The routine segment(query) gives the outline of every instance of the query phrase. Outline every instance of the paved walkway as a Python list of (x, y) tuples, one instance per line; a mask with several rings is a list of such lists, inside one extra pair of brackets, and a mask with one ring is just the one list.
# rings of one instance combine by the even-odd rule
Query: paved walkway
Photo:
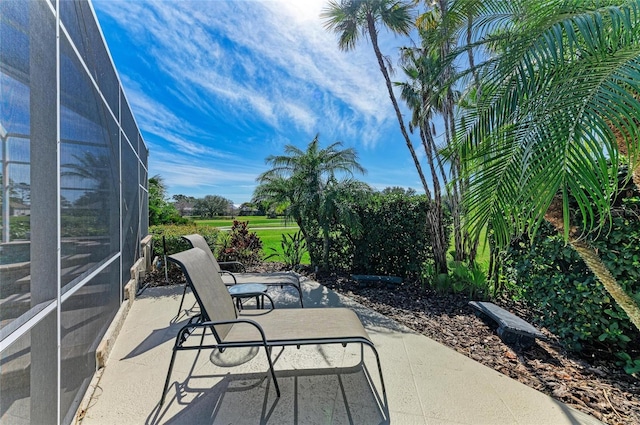
[[(315, 282), (307, 280), (303, 282), (305, 307), (349, 306), (355, 310), (365, 325), (380, 354), (388, 399), (380, 404), (380, 390), (374, 358), (365, 348), (365, 363), (371, 373), (373, 388), (362, 368), (355, 367), (360, 357), (360, 348), (353, 344), (343, 348), (340, 344), (274, 350), (275, 365), (282, 395), (276, 399), (263, 350), (257, 354), (250, 349), (227, 350), (223, 353), (204, 351), (179, 352), (165, 403), (161, 408), (159, 402), (176, 332), (187, 320), (185, 314), (175, 318), (182, 290), (176, 287), (149, 288), (134, 302), (91, 400), (82, 424), (379, 424), (600, 424), (597, 420), (478, 363), (393, 321), (327, 289)], [(277, 307), (297, 306), (297, 295), (292, 288), (272, 288)], [(237, 368), (227, 366), (243, 362)], [(193, 305), (193, 295), (187, 300)]]

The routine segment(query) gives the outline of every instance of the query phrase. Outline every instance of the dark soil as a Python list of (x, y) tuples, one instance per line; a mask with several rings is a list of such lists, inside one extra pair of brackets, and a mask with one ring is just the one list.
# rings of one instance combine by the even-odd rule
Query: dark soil
[[(349, 279), (348, 275), (308, 273), (304, 274), (333, 290), (343, 294), (366, 306), (387, 316), (406, 326), (475, 360), (579, 410), (587, 413), (608, 424), (640, 424), (640, 380), (625, 373), (614, 357), (605, 352), (586, 351), (580, 354), (568, 352), (557, 342), (557, 338), (546, 329), (539, 329), (550, 338), (548, 342), (537, 340), (531, 347), (507, 346), (497, 335), (491, 325), (478, 318), (467, 304), (469, 299), (462, 295), (442, 294), (409, 285), (404, 285), (389, 289), (383, 285), (362, 286)], [(502, 301), (497, 304), (531, 323), (532, 313), (523, 306), (511, 301)], [(152, 274), (147, 279), (150, 285), (164, 284), (164, 277)], [(169, 275), (169, 283), (175, 283), (185, 280), (177, 270)], [(279, 264), (269, 263), (255, 269), (262, 271), (269, 271), (281, 268)]]

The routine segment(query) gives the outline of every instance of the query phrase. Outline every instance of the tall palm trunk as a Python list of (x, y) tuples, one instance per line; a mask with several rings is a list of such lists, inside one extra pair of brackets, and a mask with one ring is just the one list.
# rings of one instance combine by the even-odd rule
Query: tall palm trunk
[(435, 150), (435, 144), (431, 132), (429, 119), (425, 118), (420, 125), (420, 134), (431, 171), (431, 175), (434, 185), (434, 201), (430, 206), (427, 214), (429, 225), (432, 227), (430, 232), (432, 245), (435, 269), (438, 274), (447, 272), (447, 265), (446, 252), (448, 247), (448, 243), (444, 226), (444, 222), (440, 184), (434, 161)]
[(377, 33), (374, 16), (369, 12), (367, 12), (367, 20), (368, 30), (374, 51), (381, 71), (384, 77), (389, 96), (392, 102), (400, 127), (403, 136), (410, 152), (424, 189), (427, 194), (431, 198), (430, 192), (420, 163), (412, 143), (408, 135), (399, 106), (393, 91), (392, 83), (381, 52), (378, 43)]
[(330, 232), (328, 224), (323, 224), (322, 227), (323, 249), (322, 258), (322, 266), (324, 270), (328, 270), (329, 266), (329, 262), (330, 240)]
[[(450, 159), (451, 169), (450, 167), (452, 186), (449, 192), (449, 199), (451, 206), (453, 223), (454, 243), (455, 250), (454, 257), (455, 261), (462, 261), (467, 257), (466, 246), (462, 221), (462, 217), (463, 213), (461, 207), (463, 190), (463, 186), (459, 179), (460, 173), (460, 157), (453, 150), (453, 154)], [(456, 136), (456, 131), (454, 111), (455, 102), (452, 88), (447, 86), (443, 103), (442, 113), (444, 121), (446, 145), (452, 147)], [(448, 0), (438, 0), (437, 2), (441, 17), (441, 30), (443, 34), (442, 41), (439, 47), (441, 57), (446, 59), (449, 55), (451, 50), (450, 39), (450, 32), (447, 26)], [(451, 65), (447, 64), (442, 68), (442, 80), (446, 83), (450, 81), (452, 74), (452, 70)]]
[[(619, 306), (623, 309), (637, 329), (640, 330), (640, 307), (624, 290), (616, 280), (595, 250), (585, 241), (577, 237), (578, 232), (576, 228), (571, 228), (569, 232), (569, 244), (579, 255)], [(545, 215), (545, 219), (551, 223), (560, 234), (564, 233), (564, 225), (562, 209), (562, 200), (556, 197)]]
[[(430, 199), (432, 199), (431, 192), (429, 188), (419, 160), (412, 143), (407, 132), (399, 106), (393, 91), (393, 88), (389, 74), (384, 62), (383, 56), (379, 48), (374, 16), (367, 11), (367, 20), (368, 30), (372, 45), (381, 71), (384, 77), (389, 96), (392, 102), (401, 131), (411, 155), (425, 192)], [(441, 230), (441, 224), (432, 215), (429, 220), (428, 227), (432, 242), (437, 242), (439, 239), (438, 234)], [(446, 248), (437, 247), (438, 251), (437, 267), (440, 273), (447, 273), (446, 254)], [(441, 252), (445, 252), (443, 262)], [(434, 245), (434, 258), (436, 248)]]

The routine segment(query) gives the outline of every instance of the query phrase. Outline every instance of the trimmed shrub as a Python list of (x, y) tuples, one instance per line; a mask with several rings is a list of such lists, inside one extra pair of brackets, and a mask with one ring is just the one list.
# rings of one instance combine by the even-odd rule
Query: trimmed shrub
[[(432, 248), (427, 226), (427, 210), (432, 207), (425, 195), (383, 194), (378, 193), (371, 197), (366, 205), (360, 206), (359, 214), (363, 231), (362, 235), (353, 239), (352, 272), (359, 273), (400, 276), (404, 278), (418, 279), (426, 262), (432, 258)], [(449, 220), (446, 227), (449, 228)]]
[(216, 246), (220, 232), (217, 228), (209, 226), (202, 226), (198, 227), (194, 225), (160, 225), (156, 226), (150, 226), (149, 232), (152, 234), (153, 242), (153, 248), (156, 255), (165, 255), (163, 244), (163, 236), (165, 237), (166, 255), (170, 255), (191, 248), (190, 244), (181, 237), (184, 235), (197, 233), (203, 236), (214, 253), (216, 252)]

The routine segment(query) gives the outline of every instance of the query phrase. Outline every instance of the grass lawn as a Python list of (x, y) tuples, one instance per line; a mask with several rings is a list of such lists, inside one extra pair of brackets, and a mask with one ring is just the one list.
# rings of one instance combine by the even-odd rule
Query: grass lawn
[[(483, 271), (487, 272), (488, 270), (490, 259), (490, 248), (487, 240), (487, 236), (486, 227), (482, 231), (480, 237), (476, 258), (476, 263), (480, 266)], [(453, 232), (450, 239), (449, 253), (455, 251), (455, 242)], [(454, 256), (450, 253), (447, 258), (451, 260)]]
[[(271, 219), (264, 216), (240, 216), (235, 218), (235, 220), (243, 222), (249, 221), (249, 229), (263, 228), (270, 227), (286, 227), (297, 230), (298, 227), (295, 222), (290, 220), (286, 221), (282, 218)], [(207, 225), (217, 227), (222, 229), (231, 227), (233, 223), (234, 219), (226, 218), (222, 218), (222, 219), (196, 220), (197, 225)]]

